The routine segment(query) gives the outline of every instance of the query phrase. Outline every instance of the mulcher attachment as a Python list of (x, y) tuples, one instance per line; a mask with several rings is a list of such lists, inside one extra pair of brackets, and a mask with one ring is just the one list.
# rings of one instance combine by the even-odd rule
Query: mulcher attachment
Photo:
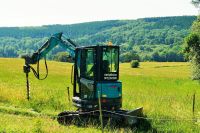
[[(143, 115), (143, 109), (142, 107), (134, 110), (129, 111), (125, 110), (110, 111), (106, 110), (102, 110), (103, 119), (104, 127), (107, 123), (108, 124), (115, 126), (134, 126)], [(87, 124), (91, 122), (96, 123), (98, 123), (100, 114), (99, 110), (94, 110), (96, 111), (91, 111), (87, 112), (83, 111), (69, 112), (63, 112), (59, 114), (57, 119), (60, 124), (65, 125), (74, 124), (76, 123), (81, 124)]]

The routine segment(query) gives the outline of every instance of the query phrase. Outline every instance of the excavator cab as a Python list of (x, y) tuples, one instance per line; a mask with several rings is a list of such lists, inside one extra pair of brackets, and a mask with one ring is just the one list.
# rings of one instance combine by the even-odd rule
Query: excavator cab
[(101, 105), (103, 109), (112, 110), (117, 110), (121, 108), (122, 104), (122, 83), (118, 80), (119, 78), (119, 46), (114, 46), (106, 45), (102, 46), (96, 45), (98, 46), (80, 47), (76, 48), (75, 53), (75, 62), (73, 68), (73, 102), (75, 106), (82, 110), (93, 110), (98, 108), (98, 99), (100, 96), (101, 100)]

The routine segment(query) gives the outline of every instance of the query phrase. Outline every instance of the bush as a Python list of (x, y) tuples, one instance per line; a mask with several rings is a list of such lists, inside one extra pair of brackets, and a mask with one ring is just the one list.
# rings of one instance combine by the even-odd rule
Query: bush
[(200, 37), (198, 32), (198, 34), (196, 33), (192, 33), (186, 37), (185, 42), (185, 50), (184, 48), (185, 56), (191, 61), (192, 65), (192, 79), (195, 80), (200, 80)]
[(139, 61), (137, 60), (132, 60), (131, 63), (131, 67), (134, 68), (138, 68), (139, 66)]
[(69, 56), (69, 53), (65, 52), (58, 52), (54, 57), (53, 59), (57, 61), (64, 62), (72, 62), (72, 60)]
[(130, 62), (132, 60), (140, 60), (140, 58), (138, 54), (132, 51), (133, 52), (129, 52), (123, 53), (120, 55), (120, 61), (123, 62)]

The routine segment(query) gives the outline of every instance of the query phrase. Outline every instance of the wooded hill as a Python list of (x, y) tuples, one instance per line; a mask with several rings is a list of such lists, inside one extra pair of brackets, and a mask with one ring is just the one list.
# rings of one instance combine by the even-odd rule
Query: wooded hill
[[(110, 41), (114, 44), (121, 46), (121, 52), (120, 59), (122, 62), (127, 61), (134, 59), (139, 59), (143, 61), (184, 61), (182, 51), (182, 47), (184, 36), (188, 35), (192, 22), (197, 18), (194, 16), (177, 16), (175, 17), (168, 17), (150, 18), (146, 18), (134, 20), (117, 20), (103, 21), (82, 23), (78, 24), (64, 25), (48, 25), (37, 27), (0, 27), (0, 57), (17, 57), (24, 53), (31, 53), (37, 49), (53, 34), (58, 32), (62, 32), (69, 38), (73, 39), (76, 43), (80, 45), (101, 44), (105, 44)], [(48, 56), (51, 60), (55, 54), (59, 52), (64, 50), (58, 47), (59, 48), (55, 48)]]

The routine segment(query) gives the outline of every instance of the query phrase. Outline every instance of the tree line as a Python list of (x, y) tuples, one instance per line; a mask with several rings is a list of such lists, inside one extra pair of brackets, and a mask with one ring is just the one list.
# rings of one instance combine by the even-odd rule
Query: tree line
[[(175, 17), (168, 17), (150, 18), (146, 18), (134, 20), (117, 20), (105, 21), (82, 23), (78, 24), (66, 25), (49, 25), (38, 27), (0, 27), (0, 57), (18, 57), (22, 54), (27, 53), (32, 53), (36, 50), (47, 40), (50, 35), (61, 31), (65, 34), (67, 38), (70, 38), (80, 45), (87, 45), (106, 44), (111, 41), (113, 44), (120, 45), (121, 49), (120, 60), (122, 62), (126, 62), (131, 60), (136, 59), (143, 61), (184, 61), (182, 46), (184, 38), (189, 34), (192, 23), (196, 18), (195, 16), (179, 16)], [(54, 59), (57, 53), (65, 51), (65, 50), (59, 47), (57, 47), (47, 55), (49, 59)]]

